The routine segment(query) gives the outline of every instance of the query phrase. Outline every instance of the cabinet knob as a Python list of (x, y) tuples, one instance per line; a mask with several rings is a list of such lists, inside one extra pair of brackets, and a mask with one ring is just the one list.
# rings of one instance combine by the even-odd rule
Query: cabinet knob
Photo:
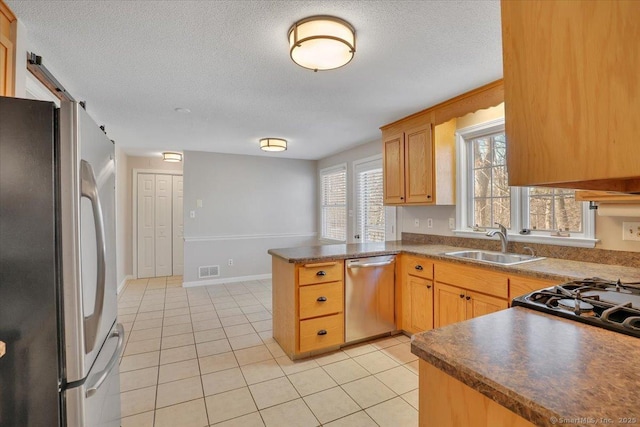
[(431, 199), (431, 195), (427, 195), (427, 199)]
[(416, 270), (421, 271), (423, 270), (423, 267), (420, 265), (416, 265), (415, 268)]
[(459, 296), (460, 298), (464, 298), (465, 295), (464, 294), (460, 294)]
[(326, 272), (321, 270), (322, 271), (319, 271), (315, 274), (318, 276), (325, 276), (326, 274)]
[(400, 197), (400, 200), (404, 200), (404, 197)]
[(317, 298), (317, 301), (320, 302), (326, 302), (327, 300), (328, 299), (324, 296), (321, 296)]
[(470, 296), (466, 296), (466, 300), (470, 300), (472, 298)]
[(322, 335), (326, 335), (327, 333), (327, 331), (323, 329), (324, 330), (319, 330), (317, 333), (317, 335), (322, 336)]
[(430, 289), (432, 286), (431, 285), (427, 285), (427, 289)]

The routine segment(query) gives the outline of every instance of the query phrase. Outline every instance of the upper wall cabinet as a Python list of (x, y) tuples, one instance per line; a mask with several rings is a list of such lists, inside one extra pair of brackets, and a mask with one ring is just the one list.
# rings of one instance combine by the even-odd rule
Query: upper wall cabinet
[(14, 23), (16, 20), (15, 16), (5, 3), (0, 0), (0, 96), (14, 96), (14, 55), (15, 41), (14, 32), (15, 34)]
[(455, 205), (455, 125), (451, 119), (482, 109), (500, 104), (504, 99), (502, 81), (497, 81), (382, 127), (384, 180), (384, 205)]
[(626, 192), (640, 192), (640, 161), (638, 155), (640, 96), (640, 1), (557, 1), (537, 0), (519, 1), (503, 0), (501, 6), (506, 118), (505, 122), (508, 145), (509, 184), (513, 186), (533, 185)]

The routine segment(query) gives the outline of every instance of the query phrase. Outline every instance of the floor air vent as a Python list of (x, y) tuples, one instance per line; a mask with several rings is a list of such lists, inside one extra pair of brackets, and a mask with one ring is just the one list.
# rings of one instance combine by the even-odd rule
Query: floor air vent
[(213, 266), (200, 266), (199, 269), (199, 278), (202, 278), (217, 277), (220, 275), (219, 270), (219, 265), (215, 265)]

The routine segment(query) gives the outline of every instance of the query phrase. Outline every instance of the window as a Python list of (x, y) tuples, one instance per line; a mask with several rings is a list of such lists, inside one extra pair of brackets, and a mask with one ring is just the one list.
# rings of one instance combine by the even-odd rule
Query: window
[(510, 225), (510, 215), (511, 195), (510, 188), (507, 183), (506, 162), (506, 141), (504, 131), (472, 139), (468, 143), (471, 154), (469, 158), (471, 171), (473, 196), (470, 204), (472, 224), (481, 227), (492, 227), (497, 221), (509, 229)]
[(324, 239), (345, 242), (347, 230), (346, 228), (347, 222), (346, 165), (320, 170), (321, 200), (321, 238)]
[(376, 160), (368, 161), (354, 162), (354, 168), (356, 191), (356, 239), (362, 243), (375, 242), (385, 242), (385, 208), (383, 204), (383, 177), (382, 162), (380, 158)]
[[(504, 118), (459, 130), (457, 140), (458, 166), (457, 213), (458, 235), (477, 237), (484, 229), (497, 228), (496, 223), (501, 223), (510, 230), (511, 240), (551, 243), (573, 246), (593, 247), (595, 243), (594, 236), (594, 214), (585, 207), (585, 203), (575, 201), (574, 190), (542, 187), (509, 187), (506, 160), (507, 143), (504, 128)], [(550, 235), (559, 233), (565, 238), (561, 241)], [(518, 232), (524, 229), (530, 230), (530, 234), (523, 235)]]

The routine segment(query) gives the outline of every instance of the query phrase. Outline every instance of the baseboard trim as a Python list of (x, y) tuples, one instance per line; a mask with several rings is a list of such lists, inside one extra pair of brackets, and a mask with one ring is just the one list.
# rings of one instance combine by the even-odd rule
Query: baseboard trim
[(127, 281), (135, 278), (134, 277), (133, 275), (126, 275), (125, 277), (119, 285), (118, 284), (117, 291), (117, 295), (119, 295), (121, 293), (125, 286)]
[(194, 287), (212, 285), (219, 284), (234, 283), (246, 281), (259, 280), (271, 279), (273, 274), (262, 274), (260, 275), (241, 276), (233, 277), (201, 280), (197, 281), (183, 282), (183, 287)]

